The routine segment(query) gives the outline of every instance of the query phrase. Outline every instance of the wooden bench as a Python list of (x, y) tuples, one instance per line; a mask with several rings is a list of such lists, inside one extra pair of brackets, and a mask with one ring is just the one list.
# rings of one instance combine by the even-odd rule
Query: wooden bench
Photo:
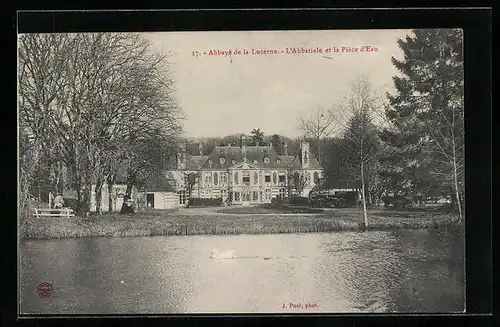
[(35, 212), (34, 214), (37, 218), (42, 217), (71, 217), (75, 216), (72, 209), (70, 208), (53, 209), (47, 208), (35, 208)]

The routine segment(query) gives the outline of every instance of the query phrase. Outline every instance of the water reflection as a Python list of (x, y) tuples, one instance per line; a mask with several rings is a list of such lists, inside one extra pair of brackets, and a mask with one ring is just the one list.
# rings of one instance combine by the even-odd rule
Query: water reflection
[[(293, 312), (459, 312), (463, 310), (464, 296), (463, 235), (454, 232), (438, 233), (430, 231), (399, 231), (389, 232), (221, 236), (106, 238), (89, 238), (22, 242), (21, 247), (21, 313), (142, 313)], [(46, 280), (54, 285), (54, 295), (47, 299), (38, 298), (35, 287)], [(237, 258), (225, 260), (209, 259), (212, 248), (233, 250)], [(317, 308), (290, 308), (289, 303), (317, 303)]]

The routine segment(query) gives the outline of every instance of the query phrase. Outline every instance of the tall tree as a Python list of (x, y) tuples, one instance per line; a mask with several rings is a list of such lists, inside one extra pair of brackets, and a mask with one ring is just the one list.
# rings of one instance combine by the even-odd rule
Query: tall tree
[(329, 109), (326, 109), (321, 107), (317, 107), (317, 108), (309, 110), (308, 114), (300, 119), (300, 123), (299, 128), (301, 130), (304, 137), (313, 139), (315, 141), (317, 150), (316, 153), (316, 157), (321, 164), (321, 153), (322, 151), (321, 142), (324, 138), (331, 137), (337, 126), (336, 123), (336, 117), (333, 111)]
[(367, 228), (369, 223), (368, 219), (367, 206), (368, 191), (370, 184), (377, 182), (373, 179), (376, 170), (374, 167), (381, 152), (377, 129), (373, 122), (373, 113), (378, 105), (376, 98), (373, 93), (371, 84), (367, 76), (360, 76), (352, 83), (350, 94), (346, 97), (345, 102), (340, 104), (337, 112), (340, 116), (345, 115), (350, 116), (345, 124), (340, 149), (340, 154), (341, 166), (346, 180), (344, 181), (356, 186), (361, 191), (363, 210), (363, 225)]
[(459, 222), (463, 217), (462, 201), (464, 190), (464, 135), (463, 64), (462, 31), (457, 29), (437, 29), (433, 30), (414, 30), (412, 35), (397, 41), (405, 56), (401, 61), (392, 57), (392, 62), (401, 74), (394, 77), (394, 83), (397, 90), (396, 94), (387, 94), (390, 104), (386, 111), (387, 117), (395, 127), (388, 132), (385, 141), (396, 149), (401, 155), (409, 158), (399, 164), (405, 168), (411, 165), (422, 172), (415, 178), (427, 180), (432, 185), (441, 184), (447, 187), (442, 189), (446, 194), (446, 188), (451, 190), (450, 194), (459, 216)]
[(283, 141), (280, 135), (276, 134), (274, 134), (271, 136), (270, 143), (272, 143), (272, 146), (278, 155), (282, 155), (284, 154), (284, 150)]
[(264, 137), (264, 133), (258, 128), (259, 129), (254, 129), (251, 131), (252, 143), (256, 145), (258, 145), (262, 143)]
[(287, 183), (286, 182), (287, 188), (287, 195), (289, 199), (294, 196), (298, 197), (302, 196), (303, 191), (307, 183), (307, 181), (302, 171), (299, 169), (292, 168), (288, 168), (286, 173)]

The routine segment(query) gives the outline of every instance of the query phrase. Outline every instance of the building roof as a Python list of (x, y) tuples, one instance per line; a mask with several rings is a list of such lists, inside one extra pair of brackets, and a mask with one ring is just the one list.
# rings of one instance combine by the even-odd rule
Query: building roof
[[(279, 156), (273, 148), (268, 146), (247, 146), (242, 148), (235, 146), (217, 146), (205, 160), (201, 168), (204, 169), (212, 169), (214, 170), (227, 169), (242, 161), (243, 161), (245, 157), (247, 162), (258, 166), (262, 168), (287, 168), (289, 164), (293, 161), (294, 156)], [(265, 158), (269, 158), (269, 162), (264, 161)]]
[[(246, 162), (264, 169), (268, 168), (271, 169), (281, 168), (290, 169), (301, 169), (301, 160), (299, 155), (278, 155), (273, 147), (269, 146), (247, 146), (243, 147), (227, 145), (229, 146), (216, 146), (210, 155), (206, 156), (186, 154), (186, 170), (223, 170), (231, 168), (236, 164), (240, 163), (246, 160)], [(317, 159), (311, 156), (309, 160), (309, 169), (323, 169)], [(268, 162), (263, 159), (269, 158)]]
[[(301, 164), (301, 160), (299, 156), (298, 155), (293, 157), (292, 156), (292, 160), (290, 164), (290, 168), (293, 169), (301, 169), (302, 165)], [(322, 167), (319, 163), (317, 159), (311, 156), (309, 158), (309, 165), (308, 169), (322, 169)]]
[(149, 192), (175, 192), (175, 189), (170, 180), (164, 175), (159, 173), (158, 178), (150, 179), (146, 182), (146, 190)]
[(186, 170), (196, 170), (200, 169), (209, 156), (200, 156), (186, 155)]

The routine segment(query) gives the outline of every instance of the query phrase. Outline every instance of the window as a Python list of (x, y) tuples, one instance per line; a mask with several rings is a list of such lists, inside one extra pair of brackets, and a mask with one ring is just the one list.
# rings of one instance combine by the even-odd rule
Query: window
[(266, 189), (265, 192), (265, 198), (267, 201), (271, 200), (271, 191), (270, 189)]
[(205, 176), (205, 182), (208, 186), (211, 182), (211, 178), (212, 179), (211, 173), (207, 173)]
[(253, 201), (258, 201), (258, 191), (253, 191), (252, 195)]
[(276, 161), (277, 164), (280, 164), (281, 162), (280, 158), (279, 160), (278, 158)]
[(186, 204), (186, 192), (183, 190), (182, 190), (178, 192), (179, 196), (179, 204), (184, 205)]
[(234, 183), (237, 184), (239, 183), (239, 179), (238, 172), (234, 172)]
[(266, 183), (270, 183), (271, 182), (271, 178), (270, 174), (266, 174), (265, 177), (265, 181)]
[(221, 197), (225, 200), (227, 197), (227, 190), (222, 189), (221, 192)]
[(212, 164), (212, 160), (209, 160), (208, 162), (211, 167)]
[(271, 163), (270, 162), (270, 159), (267, 157), (264, 158), (264, 163), (267, 164)]
[(227, 185), (227, 173), (225, 172), (221, 172), (221, 184), (225, 185), (226, 183)]
[(319, 175), (317, 171), (315, 173), (314, 171), (314, 176), (313, 180), (314, 178), (314, 183), (317, 184), (319, 180)]
[(306, 150), (304, 153), (304, 164), (307, 164), (308, 160), (308, 153)]
[(236, 191), (234, 193), (234, 200), (236, 201), (240, 201), (240, 192)]
[(222, 157), (220, 159), (220, 164), (224, 164), (225, 163), (225, 159), (226, 158)]
[(216, 172), (215, 171), (213, 175), (214, 185), (218, 185), (218, 173)]
[(236, 160), (234, 159), (231, 161), (233, 165), (236, 163)]
[(283, 200), (285, 197), (285, 188), (280, 188), (279, 191), (279, 198)]
[(273, 174), (273, 184), (277, 184), (277, 175), (275, 171)]
[(258, 173), (256, 170), (254, 173), (254, 184), (258, 184), (258, 179), (259, 181), (258, 177)]
[(243, 184), (248, 185), (250, 184), (250, 175), (248, 171), (244, 171), (246, 172), (243, 172), (243, 178), (242, 176), (243, 182)]
[(284, 174), (280, 174), (279, 177), (279, 181), (280, 183), (284, 183), (285, 181), (285, 175)]

